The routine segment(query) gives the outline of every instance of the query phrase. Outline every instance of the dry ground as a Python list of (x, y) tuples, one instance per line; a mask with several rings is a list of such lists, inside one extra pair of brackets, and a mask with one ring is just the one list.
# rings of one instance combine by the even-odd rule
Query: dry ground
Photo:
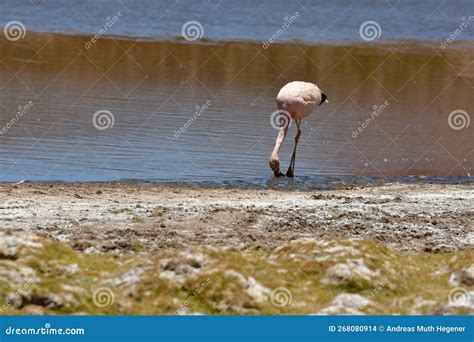
[(0, 309), (4, 313), (35, 314), (57, 313), (72, 314), (174, 314), (178, 313), (239, 314), (464, 314), (474, 312), (474, 193), (472, 185), (393, 184), (377, 187), (346, 190), (299, 192), (146, 185), (127, 183), (70, 184), (23, 183), (18, 185), (0, 185), (0, 298), (4, 304)]

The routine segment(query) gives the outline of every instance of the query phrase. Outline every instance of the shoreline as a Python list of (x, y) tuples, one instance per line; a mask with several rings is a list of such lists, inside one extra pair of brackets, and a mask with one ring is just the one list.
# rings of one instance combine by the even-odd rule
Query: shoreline
[(110, 186), (119, 185), (134, 185), (144, 187), (154, 186), (156, 187), (204, 189), (241, 189), (295, 191), (340, 190), (371, 188), (383, 186), (408, 185), (464, 185), (469, 186), (474, 184), (474, 179), (471, 175), (459, 176), (440, 176), (420, 175), (398, 176), (383, 177), (374, 175), (335, 175), (323, 175), (290, 177), (276, 177), (272, 176), (257, 178), (228, 178), (224, 180), (193, 180), (185, 179), (181, 180), (153, 179), (128, 179), (92, 180), (88, 181), (76, 180), (32, 180), (26, 179), (6, 181), (0, 181), (0, 186), (35, 185), (77, 186), (98, 185)]
[[(137, 243), (139, 249), (150, 250), (150, 243), (143, 242), (142, 235), (149, 234), (169, 248), (174, 244), (186, 247), (192, 245), (203, 245), (237, 247), (248, 244), (275, 247), (282, 243), (296, 239), (317, 237), (370, 239), (401, 251), (418, 252), (422, 251), (435, 252), (452, 251), (473, 248), (474, 234), (469, 227), (473, 225), (474, 193), (472, 184), (390, 184), (366, 187), (346, 187), (341, 189), (292, 191), (276, 189), (218, 187), (194, 185), (170, 185), (128, 182), (86, 183), (36, 183), (27, 182), (18, 184), (0, 184), (1, 221), (4, 228), (40, 233), (44, 236), (68, 242), (80, 250), (87, 250), (87, 240), (93, 230), (109, 231), (108, 224), (119, 231), (107, 233), (108, 241), (98, 239), (99, 244), (107, 242), (110, 249), (124, 253)], [(121, 248), (121, 234), (127, 230), (129, 241)]]
[[(181, 36), (169, 36), (151, 37), (137, 36), (115, 35), (105, 34), (97, 40), (116, 40), (126, 42), (131, 42), (155, 44), (163, 43), (210, 46), (216, 46), (224, 44), (228, 44), (258, 46), (265, 50), (264, 44), (266, 40), (249, 40), (236, 38), (230, 39), (210, 39), (203, 37), (198, 40), (193, 41), (189, 41)], [(327, 47), (349, 47), (362, 48), (366, 47), (386, 49), (390, 49), (397, 46), (403, 45), (404, 49), (426, 49), (439, 48), (441, 40), (437, 39), (426, 40), (410, 39), (395, 39), (371, 42), (354, 40), (340, 39), (322, 42), (318, 42), (317, 46), (322, 48)], [(62, 32), (42, 31), (29, 31), (28, 33), (33, 37), (64, 37), (77, 38), (87, 40), (97, 34), (76, 31)], [(269, 48), (275, 48), (289, 46), (293, 46), (296, 42), (297, 46), (310, 48), (316, 45), (307, 41), (299, 40), (282, 40), (271, 43)], [(463, 50), (469, 48), (471, 41), (464, 39), (456, 39), (448, 44), (450, 50)]]

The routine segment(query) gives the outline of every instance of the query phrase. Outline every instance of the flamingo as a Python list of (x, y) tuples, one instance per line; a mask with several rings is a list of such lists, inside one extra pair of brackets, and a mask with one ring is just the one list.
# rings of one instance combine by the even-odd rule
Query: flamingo
[(309, 115), (314, 111), (316, 107), (329, 102), (327, 96), (320, 90), (318, 86), (312, 83), (300, 81), (293, 81), (282, 87), (276, 98), (277, 102), (278, 110), (272, 114), (272, 122), (277, 121), (279, 125), (279, 131), (274, 148), (269, 160), (269, 164), (276, 177), (285, 176), (280, 171), (279, 152), (282, 144), (288, 132), (288, 129), (293, 119), (295, 121), (297, 128), (292, 156), (290, 164), (286, 174), (287, 177), (294, 177), (294, 171), (296, 150), (301, 134), (301, 120)]

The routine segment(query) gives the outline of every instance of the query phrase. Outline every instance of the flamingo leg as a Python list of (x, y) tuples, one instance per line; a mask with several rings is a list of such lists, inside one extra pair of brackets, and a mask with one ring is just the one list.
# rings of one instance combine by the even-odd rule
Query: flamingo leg
[(296, 150), (301, 134), (301, 119), (295, 119), (296, 124), (297, 128), (297, 132), (295, 138), (295, 142), (293, 150), (292, 156), (289, 167), (286, 174), (287, 177), (293, 177), (294, 175), (294, 170), (296, 154)]

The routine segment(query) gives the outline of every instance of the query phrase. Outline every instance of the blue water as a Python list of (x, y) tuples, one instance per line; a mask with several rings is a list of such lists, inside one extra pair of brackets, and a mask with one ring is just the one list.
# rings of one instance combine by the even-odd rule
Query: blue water
[[(470, 0), (447, 1), (443, 0), (400, 0), (318, 1), (304, 0), (296, 1), (280, 0), (266, 1), (244, 0), (235, 1), (227, 0), (210, 0), (204, 1), (182, 0), (139, 0), (103, 0), (99, 1), (83, 0), (1, 0), (0, 5), (0, 26), (12, 20), (21, 21), (28, 30), (42, 32), (96, 34), (108, 19), (121, 12), (122, 18), (109, 29), (107, 34), (148, 39), (168, 39), (180, 37), (183, 24), (192, 20), (198, 21), (203, 27), (203, 39), (214, 40), (241, 40), (266, 41), (285, 23), (285, 17), (290, 18), (298, 12), (297, 18), (282, 33), (277, 35), (277, 41), (286, 42), (293, 40), (316, 44), (321, 43), (338, 44), (353, 41), (363, 41), (359, 34), (360, 25), (366, 21), (376, 21), (381, 27), (380, 37), (375, 42), (391, 40), (410, 39), (422, 41), (443, 41), (460, 26), (464, 18), (474, 15), (474, 1)], [(474, 40), (474, 23), (470, 23), (456, 39), (463, 40)]]

